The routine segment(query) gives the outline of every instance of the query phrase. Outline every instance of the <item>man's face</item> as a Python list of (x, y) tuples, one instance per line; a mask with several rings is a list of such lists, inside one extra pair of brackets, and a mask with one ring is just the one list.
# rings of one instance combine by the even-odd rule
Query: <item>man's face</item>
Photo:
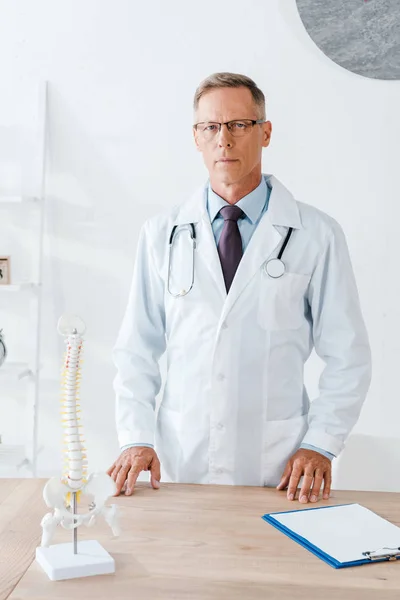
[[(194, 136), (197, 148), (203, 154), (203, 158), (212, 180), (229, 185), (239, 182), (248, 175), (258, 168), (261, 172), (261, 162), (262, 148), (268, 146), (270, 141), (272, 125), (269, 121), (262, 124), (255, 124), (243, 137), (236, 137), (229, 132), (226, 125), (222, 126), (212, 139), (205, 139), (201, 132), (194, 129)], [(245, 87), (238, 88), (222, 88), (208, 91), (200, 99), (198, 108), (195, 114), (195, 123), (209, 121), (221, 123), (234, 120), (247, 119), (258, 120), (260, 116), (258, 109), (254, 102), (250, 90)]]

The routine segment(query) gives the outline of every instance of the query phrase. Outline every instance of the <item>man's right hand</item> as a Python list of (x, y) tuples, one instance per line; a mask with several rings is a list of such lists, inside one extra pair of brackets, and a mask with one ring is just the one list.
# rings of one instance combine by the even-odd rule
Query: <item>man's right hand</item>
[(123, 451), (107, 472), (116, 483), (117, 489), (114, 496), (119, 496), (126, 481), (126, 486), (125, 495), (132, 495), (135, 483), (141, 471), (150, 471), (151, 475), (151, 484), (154, 489), (158, 489), (161, 477), (160, 466), (160, 462), (154, 449), (142, 446), (134, 446)]

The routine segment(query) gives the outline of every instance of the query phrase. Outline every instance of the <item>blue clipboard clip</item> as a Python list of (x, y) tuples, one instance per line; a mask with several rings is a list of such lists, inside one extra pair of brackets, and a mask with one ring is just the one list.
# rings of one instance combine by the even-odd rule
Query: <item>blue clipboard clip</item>
[(383, 548), (373, 551), (367, 551), (362, 553), (365, 557), (371, 561), (376, 560), (388, 559), (390, 561), (394, 561), (400, 558), (400, 547), (394, 548), (383, 547)]

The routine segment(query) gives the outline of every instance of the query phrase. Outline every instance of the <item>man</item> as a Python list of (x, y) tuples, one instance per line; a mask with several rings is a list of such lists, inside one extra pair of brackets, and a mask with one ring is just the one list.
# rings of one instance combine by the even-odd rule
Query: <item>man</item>
[[(357, 420), (370, 383), (370, 350), (344, 234), (336, 221), (310, 205), (297, 201), (275, 176), (261, 173), (262, 149), (270, 144), (272, 125), (266, 120), (264, 95), (252, 80), (242, 75), (219, 73), (208, 77), (197, 89), (194, 101), (194, 139), (209, 172), (209, 181), (189, 200), (147, 221), (141, 230), (129, 302), (114, 353), (118, 373), (114, 383), (117, 399), (117, 427), (122, 453), (108, 471), (117, 484), (117, 495), (125, 487), (129, 496), (141, 471), (150, 470), (152, 487), (160, 487), (160, 456), (164, 479), (181, 482), (276, 486), (287, 491), (287, 499), (306, 503), (330, 496), (332, 458), (340, 453), (346, 439)], [(313, 347), (326, 364), (320, 380), (320, 395), (310, 404), (303, 380), (303, 367)], [(167, 375), (163, 398), (156, 419), (154, 402), (162, 384), (158, 362), (165, 350), (167, 354)], [(300, 493), (295, 494), (302, 477)]]

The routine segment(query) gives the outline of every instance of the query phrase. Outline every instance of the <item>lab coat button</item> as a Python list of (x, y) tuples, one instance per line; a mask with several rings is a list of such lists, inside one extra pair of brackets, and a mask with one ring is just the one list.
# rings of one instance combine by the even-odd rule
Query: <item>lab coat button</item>
[(219, 381), (223, 381), (225, 379), (225, 375), (221, 373), (217, 375), (217, 380)]
[(217, 426), (218, 429), (221, 430), (222, 430), (224, 426), (223, 425), (222, 423), (218, 423)]
[(225, 322), (223, 322), (221, 328), (223, 329), (227, 329), (228, 327), (227, 323)]

